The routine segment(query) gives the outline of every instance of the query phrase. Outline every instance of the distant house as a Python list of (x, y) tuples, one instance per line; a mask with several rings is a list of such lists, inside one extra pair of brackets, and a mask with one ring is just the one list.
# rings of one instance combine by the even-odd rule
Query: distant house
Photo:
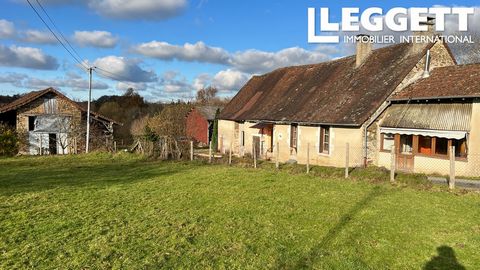
[(197, 143), (205, 145), (208, 145), (212, 138), (213, 132), (213, 125), (215, 118), (216, 111), (220, 108), (217, 106), (195, 106), (190, 110), (186, 116), (186, 134), (188, 138), (193, 140)]
[[(403, 43), (373, 50), (372, 44), (359, 40), (356, 55), (318, 64), (282, 68), (261, 76), (254, 76), (225, 107), (219, 117), (219, 138), (223, 138), (223, 145), (227, 150), (232, 144), (232, 150), (236, 155), (253, 154), (266, 159), (275, 158), (277, 151), (280, 162), (294, 161), (327, 166), (345, 166), (347, 142), (350, 150), (350, 166), (358, 166), (370, 163), (388, 167), (390, 160), (387, 152), (395, 144), (397, 166), (406, 171), (448, 173), (449, 165), (445, 165), (448, 146), (455, 145), (458, 167), (480, 168), (480, 158), (476, 160), (465, 158), (470, 154), (480, 155), (480, 69), (476, 66), (458, 66), (447, 44), (441, 41), (433, 43)], [(416, 35), (435, 35), (432, 21), (428, 21), (429, 31), (416, 33)], [(443, 163), (435, 169), (428, 165), (432, 162)]]
[[(19, 152), (22, 154), (39, 155), (46, 154), (64, 154), (85, 152), (87, 110), (58, 91), (52, 88), (42, 90), (31, 92), (22, 96), (14, 101), (0, 107), (0, 121), (14, 127), (21, 134), (25, 134), (28, 143), (26, 147)], [(113, 142), (114, 125), (120, 124), (108, 118), (91, 111), (91, 133), (90, 150), (109, 148)]]

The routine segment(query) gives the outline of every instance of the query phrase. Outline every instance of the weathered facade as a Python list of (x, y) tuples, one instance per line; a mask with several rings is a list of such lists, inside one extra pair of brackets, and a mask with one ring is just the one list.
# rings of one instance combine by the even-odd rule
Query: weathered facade
[(480, 64), (472, 65), (457, 65), (432, 70), (430, 76), (421, 79), (410, 85), (390, 98), (391, 105), (378, 120), (377, 132), (381, 134), (378, 138), (379, 150), (374, 160), (377, 165), (386, 166), (386, 159), (390, 154), (391, 147), (395, 147), (397, 169), (420, 173), (447, 174), (450, 167), (449, 157), (453, 150), (455, 151), (455, 170), (463, 176), (480, 176)]
[(265, 75), (253, 77), (221, 112), (219, 124), (219, 136), (222, 140), (224, 149), (228, 149), (232, 145), (233, 152), (242, 155), (255, 153), (266, 160), (276, 156), (276, 150), (281, 163), (291, 160), (305, 164), (308, 156), (311, 164), (331, 166), (345, 166), (347, 142), (350, 150), (350, 166), (357, 166), (370, 163), (381, 165), (379, 161), (381, 131), (380, 124), (391, 103), (391, 99), (409, 86), (427, 76), (427, 73), (443, 67), (456, 66), (456, 62), (448, 46), (441, 41), (433, 44), (414, 44), (404, 43), (370, 51), (365, 44), (357, 44), (357, 55), (319, 64), (284, 68), (279, 69)]
[[(0, 121), (15, 127), (18, 133), (24, 135), (27, 143), (20, 151), (21, 154), (39, 155), (48, 154), (60, 154), (79, 153), (85, 151), (85, 140), (87, 113), (86, 110), (53, 88), (49, 88), (44, 90), (31, 92), (0, 108)], [(91, 149), (103, 149), (107, 148), (113, 140), (113, 127), (116, 122), (93, 112), (91, 114), (91, 139), (90, 141)]]
[[(447, 44), (440, 41), (435, 43), (403, 43), (371, 51), (371, 44), (357, 44), (357, 55), (319, 64), (282, 68), (261, 76), (255, 76), (249, 81), (223, 110), (219, 123), (219, 135), (226, 150), (232, 145), (232, 151), (240, 155), (255, 154), (268, 160), (278, 155), (280, 162), (293, 161), (320, 165), (333, 166), (344, 166), (348, 154), (351, 166), (371, 164), (390, 167), (390, 147), (395, 144), (396, 168), (416, 172), (448, 174), (449, 146), (456, 146), (456, 165), (468, 175), (480, 175), (480, 133), (480, 74), (479, 65), (461, 66), (457, 64)], [(411, 159), (402, 149), (405, 142), (409, 143)]]

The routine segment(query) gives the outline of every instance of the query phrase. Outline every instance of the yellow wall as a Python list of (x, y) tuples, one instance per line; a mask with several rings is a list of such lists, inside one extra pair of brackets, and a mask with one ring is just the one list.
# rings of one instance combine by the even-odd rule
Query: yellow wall
[[(468, 142), (468, 155), (467, 160), (457, 160), (455, 163), (456, 176), (480, 176), (480, 103), (478, 100), (473, 102), (472, 110), (471, 125)], [(450, 161), (447, 159), (436, 158), (423, 156), (415, 156), (414, 161), (414, 172), (419, 173), (448, 175), (450, 171)], [(391, 166), (391, 155), (392, 154), (378, 151), (377, 154), (376, 165), (388, 168)], [(380, 145), (380, 137), (379, 140), (378, 145)]]
[[(363, 163), (363, 131), (359, 128), (344, 128), (334, 127), (330, 128), (330, 154), (319, 153), (319, 148), (320, 128), (317, 126), (298, 126), (298, 142), (297, 151), (290, 147), (290, 125), (282, 124), (280, 125), (274, 125), (273, 135), (274, 139), (274, 147), (279, 144), (279, 161), (284, 162), (291, 160), (296, 160), (301, 164), (306, 164), (307, 160), (307, 148), (309, 148), (310, 164), (315, 165), (336, 166), (341, 167), (345, 165), (346, 145), (349, 142), (350, 155), (349, 162), (351, 166), (361, 166)], [(230, 145), (230, 140), (233, 140), (233, 152), (238, 155), (251, 154), (253, 149), (252, 145), (254, 136), (259, 136), (264, 142), (264, 152), (262, 153), (265, 157), (274, 159), (275, 155), (275, 150), (273, 152), (267, 152), (270, 145), (270, 136), (259, 134), (260, 130), (251, 128), (255, 123), (251, 122), (239, 123), (239, 132), (245, 131), (245, 146), (241, 147), (236, 142), (239, 137), (234, 135), (234, 129), (235, 125), (233, 121), (219, 120), (219, 137), (223, 136), (224, 148), (226, 153)]]

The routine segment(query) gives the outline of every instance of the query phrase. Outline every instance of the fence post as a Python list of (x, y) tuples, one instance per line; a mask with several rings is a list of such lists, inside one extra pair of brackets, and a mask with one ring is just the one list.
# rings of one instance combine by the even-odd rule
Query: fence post
[(253, 154), (254, 164), (254, 168), (257, 168), (257, 160), (256, 151), (255, 142), (253, 145)]
[(392, 183), (395, 182), (395, 172), (396, 168), (395, 151), (395, 146), (392, 146), (391, 151), (391, 157), (390, 180)]
[(230, 141), (229, 156), (229, 165), (231, 165), (232, 161), (232, 149), (233, 145), (232, 141)]
[(310, 143), (307, 143), (307, 174), (309, 174), (310, 170)]
[(209, 163), (213, 162), (212, 161), (212, 141), (210, 141), (209, 146)]
[(345, 178), (348, 178), (349, 176), (349, 143), (346, 143), (346, 149), (345, 166)]
[(118, 152), (117, 151), (117, 145), (115, 140), (114, 142), (114, 153)]
[(221, 135), (219, 139), (219, 149), (220, 153), (225, 154), (225, 152), (223, 144), (223, 135)]
[(78, 154), (77, 142), (77, 138), (75, 136), (74, 138), (74, 154)]
[(450, 149), (450, 168), (449, 183), (449, 187), (450, 189), (454, 189), (455, 187), (455, 146), (451, 146)]
[(190, 141), (190, 160), (193, 161), (194, 159), (194, 152), (193, 145), (193, 141)]
[(276, 159), (276, 169), (279, 169), (279, 142), (277, 142), (276, 145), (275, 153)]

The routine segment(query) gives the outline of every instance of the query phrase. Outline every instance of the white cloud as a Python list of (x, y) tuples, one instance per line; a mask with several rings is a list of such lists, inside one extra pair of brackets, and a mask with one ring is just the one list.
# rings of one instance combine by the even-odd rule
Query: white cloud
[(179, 60), (191, 62), (203, 62), (224, 64), (228, 62), (229, 55), (228, 52), (221, 48), (208, 46), (202, 42), (198, 42), (194, 44), (186, 43), (182, 46), (170, 44), (166, 42), (153, 41), (151, 42), (145, 43), (135, 46), (132, 50), (137, 53), (150, 57), (165, 60)]
[(331, 59), (331, 56), (317, 51), (310, 51), (297, 47), (293, 47), (274, 52), (267, 52), (256, 50), (249, 50), (235, 53), (231, 56), (230, 63), (231, 66), (243, 72), (254, 73), (261, 73), (268, 72), (281, 67), (297, 65), (320, 63)]
[(103, 48), (112, 48), (116, 46), (118, 41), (118, 37), (113, 36), (112, 33), (105, 31), (75, 31), (73, 38), (76, 42), (82, 46), (87, 46)]
[(213, 77), (211, 85), (215, 87), (220, 91), (225, 92), (236, 91), (240, 90), (243, 86), (251, 77), (251, 75), (235, 70), (228, 69), (219, 72)]
[[(85, 90), (89, 88), (89, 84), (87, 76), (81, 76), (75, 73), (67, 73), (65, 77), (59, 77), (51, 79), (40, 78), (34, 77), (30, 77), (29, 75), (16, 73), (8, 73), (0, 77), (0, 83), (6, 83), (20, 88), (24, 88), (37, 90), (39, 89), (51, 87), (58, 88), (70, 88), (77, 91), (81, 90)], [(98, 90), (104, 90), (109, 88), (108, 84), (98, 80), (95, 80), (92, 85), (92, 88)]]
[(187, 0), (134, 0), (136, 1), (128, 0), (88, 0), (88, 6), (100, 14), (107, 17), (119, 19), (125, 19), (156, 20), (164, 20), (177, 15), (185, 9), (187, 5)]
[(59, 65), (56, 58), (46, 54), (38, 48), (26, 47), (20, 47), (13, 45), (9, 47), (4, 46), (0, 44), (0, 65), (4, 66), (15, 67), (20, 67), (33, 69), (52, 70), (57, 69)]
[(45, 31), (32, 30), (28, 30), (24, 32), (23, 32), (20, 38), (21, 41), (25, 42), (41, 44), (57, 44), (57, 40), (55, 38), (52, 33)]
[(11, 38), (15, 36), (15, 27), (13, 23), (9, 21), (2, 19), (0, 19), (0, 38)]
[(124, 92), (130, 88), (132, 88), (137, 91), (143, 91), (147, 89), (148, 87), (147, 83), (142, 82), (138, 83), (132, 83), (118, 82), (116, 86), (116, 89), (120, 91)]
[(204, 73), (200, 74), (193, 80), (192, 87), (197, 90), (199, 90), (203, 88), (205, 88), (210, 85), (212, 77), (211, 78), (210, 74)]
[(94, 61), (93, 65), (100, 68), (96, 71), (100, 74), (105, 77), (114, 77), (112, 78), (118, 81), (137, 82), (152, 82), (157, 80), (157, 77), (154, 71), (149, 71), (142, 69), (139, 65), (141, 61), (134, 59), (129, 59), (124, 57), (112, 56), (106, 56), (108, 57), (99, 58)]
[(248, 73), (262, 73), (270, 71), (277, 68), (294, 65), (310, 64), (322, 62), (332, 58), (330, 54), (335, 54), (339, 52), (331, 49), (325, 52), (320, 50), (310, 51), (298, 47), (294, 47), (281, 50), (277, 52), (268, 52), (257, 50), (250, 50), (231, 53), (222, 48), (209, 46), (202, 42), (198, 42), (194, 44), (187, 43), (183, 45), (173, 45), (166, 42), (154, 41), (146, 43), (140, 44), (132, 48), (133, 52), (153, 58), (164, 60), (178, 60), (190, 62), (197, 62), (221, 64), (229, 66), (237, 70)]
[(186, 78), (182, 76), (181, 75), (180, 73), (173, 71), (166, 71), (162, 76), (160, 80), (160, 82), (157, 88), (159, 88), (165, 92), (168, 93), (180, 93), (191, 92), (193, 89), (192, 85), (188, 82)]

